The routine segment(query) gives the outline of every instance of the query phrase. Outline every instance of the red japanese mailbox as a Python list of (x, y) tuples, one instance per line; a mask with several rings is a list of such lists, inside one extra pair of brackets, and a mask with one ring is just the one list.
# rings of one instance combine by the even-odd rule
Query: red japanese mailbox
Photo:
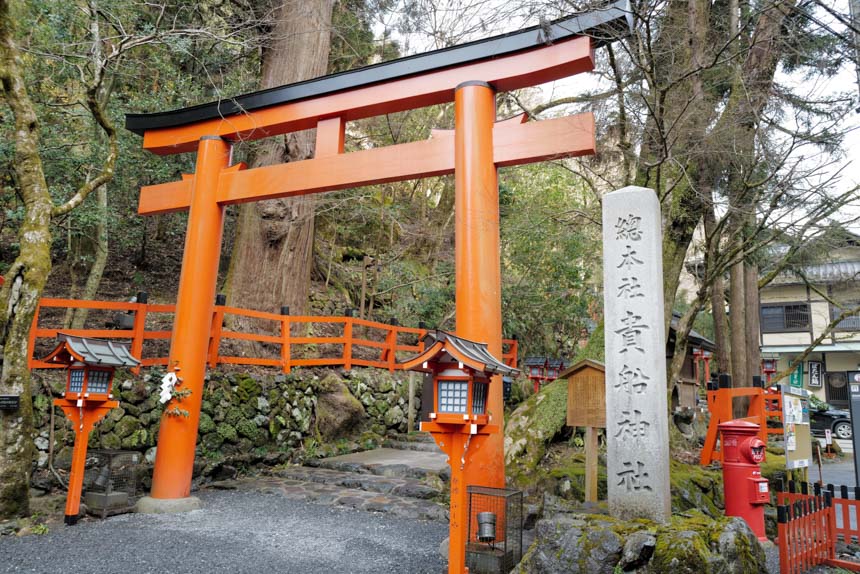
[(723, 467), (725, 506), (725, 515), (742, 517), (760, 540), (766, 540), (764, 516), (764, 505), (770, 501), (770, 493), (767, 479), (761, 476), (760, 465), (765, 459), (765, 443), (758, 437), (760, 425), (741, 420), (732, 420), (719, 425), (723, 447)]
[[(433, 406), (428, 421), (422, 421), (420, 430), (430, 432), (439, 446), (448, 456), (451, 467), (450, 506), (449, 572), (466, 572), (465, 555), (469, 532), (478, 533), (477, 523), (470, 531), (466, 471), (470, 466), (480, 465), (481, 459), (472, 460), (472, 455), (480, 451), (487, 436), (497, 432), (503, 412), (494, 413), (489, 407), (487, 399), (491, 385), (501, 385), (500, 376), (493, 380), (493, 375), (516, 375), (519, 371), (496, 359), (487, 349), (487, 345), (468, 340), (443, 331), (432, 331), (424, 338), (425, 352), (401, 364), (403, 368), (428, 373), (433, 377)], [(500, 522), (504, 522), (505, 517), (497, 517)]]
[(84, 474), (88, 437), (91, 430), (111, 409), (118, 406), (111, 393), (114, 374), (117, 367), (137, 367), (141, 362), (130, 354), (126, 345), (104, 340), (82, 338), (60, 333), (57, 338), (61, 342), (44, 360), (44, 362), (67, 365), (68, 373), (64, 398), (55, 399), (54, 405), (61, 407), (66, 416), (73, 422), (75, 430), (75, 442), (65, 512), (65, 524), (71, 525), (77, 522)]

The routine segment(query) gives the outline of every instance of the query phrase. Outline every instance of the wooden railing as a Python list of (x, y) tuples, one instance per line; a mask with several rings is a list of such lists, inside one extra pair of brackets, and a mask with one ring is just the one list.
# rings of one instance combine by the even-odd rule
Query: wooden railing
[(860, 536), (858, 524), (860, 503), (857, 499), (860, 489), (853, 487), (854, 499), (849, 498), (849, 487), (838, 487), (789, 482), (787, 490), (781, 487), (777, 493), (778, 544), (780, 557), (780, 571), (784, 574), (801, 574), (818, 565), (832, 566), (855, 572), (860, 571), (860, 563), (836, 559), (836, 543), (839, 536), (849, 545)]
[[(335, 366), (350, 369), (356, 366), (383, 368), (392, 371), (399, 369), (398, 352), (404, 357), (424, 351), (423, 338), (428, 330), (371, 321), (349, 316), (291, 316), (215, 304), (210, 332), (208, 359), (210, 367), (223, 364), (278, 367), (286, 374), (296, 367)], [(38, 360), (40, 344), (46, 339), (54, 339), (59, 332), (85, 337), (120, 340), (130, 342), (131, 355), (141, 359), (143, 367), (168, 364), (167, 344), (161, 344), (161, 350), (147, 356), (145, 342), (150, 341), (170, 342), (172, 332), (163, 319), (161, 328), (147, 329), (147, 320), (154, 314), (174, 314), (176, 305), (127, 302), (114, 302), (43, 298), (36, 312), (30, 332), (29, 348), (31, 355), (29, 365), (31, 369), (54, 368), (59, 366)], [(130, 329), (66, 329), (42, 326), (43, 312), (50, 309), (63, 310), (70, 308), (82, 308), (126, 314), (133, 318)], [(241, 356), (222, 353), (222, 343), (231, 340), (255, 342), (268, 351), (269, 356)], [(223, 326), (228, 316), (244, 317), (267, 327), (260, 333), (228, 330)], [(504, 340), (502, 361), (513, 367), (517, 366), (517, 340)], [(326, 336), (313, 336), (314, 332), (326, 332)], [(54, 323), (58, 322), (58, 314), (54, 312)]]

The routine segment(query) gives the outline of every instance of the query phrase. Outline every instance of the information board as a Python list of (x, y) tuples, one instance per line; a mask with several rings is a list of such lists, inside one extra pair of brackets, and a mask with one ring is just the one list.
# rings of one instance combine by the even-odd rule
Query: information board
[(810, 425), (808, 391), (792, 386), (780, 385), (783, 410), (784, 439), (785, 443), (786, 469), (804, 468), (809, 466), (812, 455), (812, 441)]

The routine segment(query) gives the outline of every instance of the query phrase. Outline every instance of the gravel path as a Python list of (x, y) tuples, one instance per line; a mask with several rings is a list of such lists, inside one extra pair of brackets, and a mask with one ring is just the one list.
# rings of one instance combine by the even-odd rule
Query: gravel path
[(440, 573), (446, 566), (437, 550), (447, 534), (447, 524), (404, 519), (341, 508), (311, 504), (286, 498), (282, 495), (233, 491), (205, 491), (200, 493), (205, 508), (190, 513), (169, 515), (123, 515), (103, 520), (84, 521), (73, 527), (57, 527), (45, 536), (0, 537), (0, 573), (33, 572), (47, 574), (77, 572), (92, 574), (250, 573), (273, 572), (283, 574)]

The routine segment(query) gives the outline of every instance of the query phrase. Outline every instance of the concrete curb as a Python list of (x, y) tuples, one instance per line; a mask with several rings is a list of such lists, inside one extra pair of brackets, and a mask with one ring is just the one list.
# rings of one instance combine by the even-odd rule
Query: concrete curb
[(133, 511), (137, 513), (154, 514), (167, 514), (187, 512), (203, 508), (199, 498), (195, 497), (189, 497), (178, 499), (156, 499), (148, 496), (140, 499), (136, 504)]

